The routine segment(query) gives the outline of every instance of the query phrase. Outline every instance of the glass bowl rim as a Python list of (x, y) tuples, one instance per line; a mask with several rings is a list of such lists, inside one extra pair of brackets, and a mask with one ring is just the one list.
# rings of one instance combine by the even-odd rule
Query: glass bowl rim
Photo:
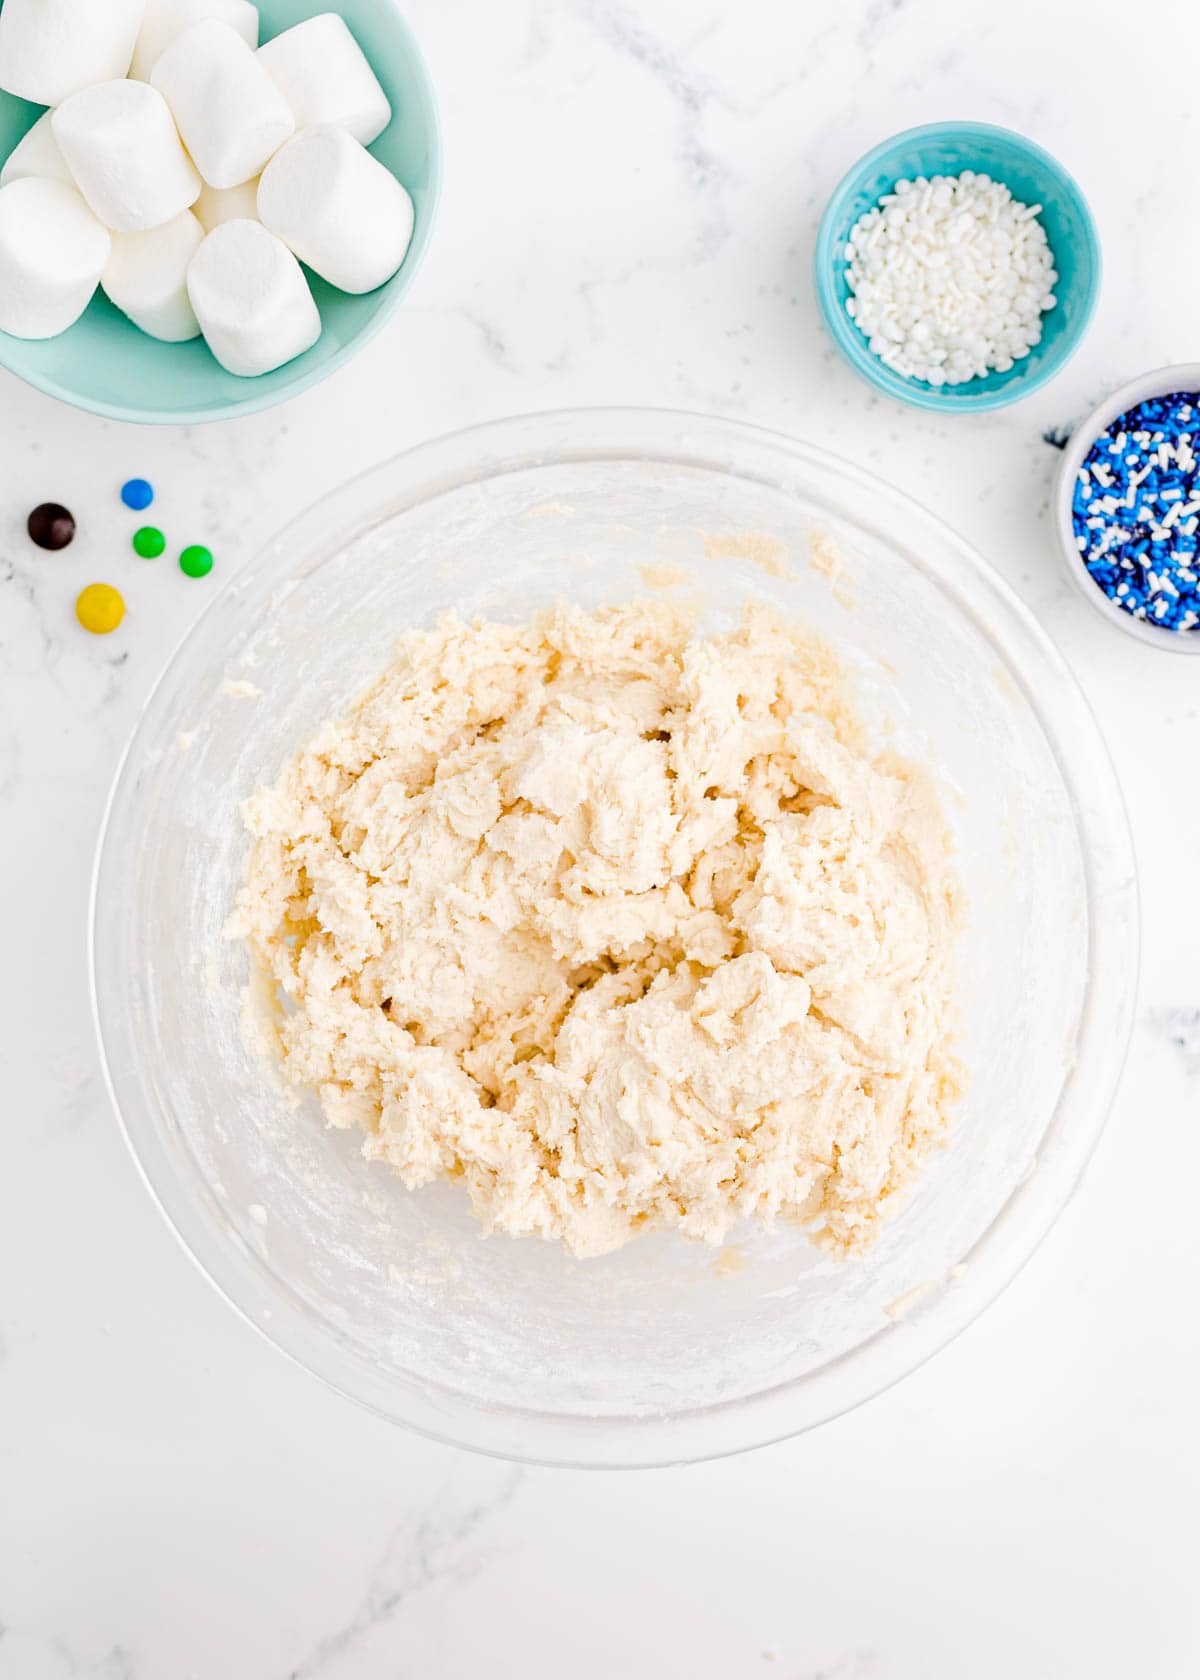
[[(88, 951), (92, 1009), (103, 1075), (121, 1130), (139, 1173), (185, 1253), (229, 1304), (271, 1344), (335, 1390), (377, 1414), (442, 1442), (522, 1462), (578, 1468), (646, 1468), (722, 1457), (788, 1438), (849, 1411), (911, 1373), (965, 1329), (1015, 1277), (1067, 1204), (1100, 1137), (1123, 1067), (1133, 1022), (1139, 949), (1136, 865), (1122, 794), (1095, 718), (1063, 658), (1028, 608), (970, 545), (908, 495), (823, 450), (746, 422), (660, 409), (608, 407), (523, 414), (444, 434), (378, 464), (323, 496), (291, 521), (217, 593), (174, 649), (146, 697), (117, 766), (97, 839), (89, 908)], [(818, 1370), (755, 1394), (688, 1410), (645, 1416), (565, 1413), (486, 1404), (414, 1379), (380, 1382), (378, 1372), (329, 1327), (316, 1339), (304, 1323), (259, 1310), (249, 1298), (257, 1284), (246, 1257), (212, 1228), (155, 1148), (155, 1117), (125, 1070), (135, 1046), (121, 1043), (126, 989), (100, 924), (116, 912), (109, 886), (123, 881), (121, 825), (137, 818), (136, 774), (185, 659), (227, 616), (268, 600), (277, 588), (397, 513), (446, 493), (533, 467), (625, 461), (715, 470), (784, 490), (788, 468), (813, 470), (840, 496), (852, 490), (859, 524), (864, 510), (914, 521), (945, 551), (941, 561), (911, 557), (989, 637), (1039, 720), (1071, 798), (1086, 876), (1090, 963), (1076, 1057), (1046, 1128), (1037, 1172), (1016, 1189), (971, 1250), (961, 1279)], [(1032, 692), (1025, 666), (1036, 665), (1044, 703)], [(1100, 876), (1101, 855), (1107, 846), (1114, 857)]]

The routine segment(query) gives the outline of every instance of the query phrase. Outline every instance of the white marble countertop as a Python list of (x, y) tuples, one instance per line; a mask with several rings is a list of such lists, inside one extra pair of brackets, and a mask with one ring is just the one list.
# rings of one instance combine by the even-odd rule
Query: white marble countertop
[[(290, 406), (218, 428), (156, 431), (104, 424), (0, 378), (0, 1594), (0, 1680), (458, 1680), (465, 1675), (700, 1680), (1182, 1679), (1198, 1673), (1200, 1222), (1200, 928), (1194, 854), (1200, 827), (1200, 667), (1135, 645), (1090, 613), (1059, 569), (1046, 513), (1056, 451), (1042, 440), (1133, 373), (1196, 355), (1195, 68), (1200, 22), (1192, 0), (1141, 8), (937, 0), (506, 0), (409, 0), (444, 106), (448, 171), (441, 225), (408, 307), (352, 368)], [(302, 503), (428, 434), (517, 410), (612, 402), (681, 406), (744, 416), (822, 443), (905, 487), (969, 536), (1044, 617), (1099, 713), (1128, 797), (1141, 868), (1146, 935), (1139, 1021), (1121, 1095), (1083, 1190), (1017, 1283), (959, 1342), (889, 1394), (803, 1440), (701, 1469), (621, 1475), (522, 1471), (413, 1439), (338, 1399), (266, 1346), (218, 1299), (177, 1248), (128, 1160), (100, 1082), (87, 1001), (84, 920), (93, 840), (120, 745), (155, 674), (214, 587), (132, 558), (115, 487), (135, 472), (155, 480), (161, 524), (214, 547), (226, 578)], [(826, 194), (854, 156), (895, 129), (953, 114), (1027, 130), (1077, 172), (1097, 211), (1108, 263), (1103, 299), (1085, 348), (1048, 390), (998, 416), (943, 420), (879, 400), (842, 364), (822, 332), (808, 277), (815, 223)], [(97, 574), (124, 586), (131, 611), (119, 637), (89, 640), (70, 619), (74, 593)], [(25, 512), (42, 498), (67, 501), (81, 520), (78, 542), (58, 557), (34, 551), (22, 535)]]

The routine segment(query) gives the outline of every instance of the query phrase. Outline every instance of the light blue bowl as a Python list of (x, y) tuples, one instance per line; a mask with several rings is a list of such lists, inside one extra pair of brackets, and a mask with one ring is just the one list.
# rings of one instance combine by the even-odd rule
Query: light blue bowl
[[(1091, 212), (1078, 185), (1051, 155), (1017, 133), (984, 123), (947, 122), (910, 129), (878, 145), (857, 162), (835, 190), (820, 224), (815, 256), (815, 278), (820, 307), (833, 338), (852, 366), (881, 391), (918, 407), (941, 412), (979, 412), (998, 408), (1032, 393), (1055, 375), (1077, 349), (1092, 315), (1099, 290), (1101, 271), (1100, 246)], [(1043, 205), (1041, 216), (1059, 277), (1055, 286), (1056, 306), (1043, 316), (1041, 342), (1007, 373), (993, 373), (953, 387), (935, 387), (892, 371), (869, 349), (867, 340), (846, 312), (847, 288), (844, 248), (852, 227), (899, 179), (959, 174), (969, 168), (1005, 183), (1020, 202)]]
[[(365, 52), (393, 107), (392, 122), (370, 149), (407, 187), (416, 212), (412, 241), (399, 273), (378, 290), (358, 297), (342, 293), (308, 273), (323, 322), (322, 336), (309, 351), (272, 373), (243, 380), (224, 371), (200, 339), (183, 345), (161, 343), (138, 331), (99, 291), (80, 320), (64, 334), (46, 341), (25, 341), (0, 333), (0, 363), (34, 387), (81, 408), (112, 418), (150, 423), (194, 423), (243, 415), (275, 405), (318, 383), (354, 356), (387, 321), (409, 288), (429, 242), (442, 179), (440, 134), (432, 85), (417, 45), (393, 0), (341, 0), (337, 6)], [(329, 0), (258, 0), (264, 41), (301, 20), (331, 9)], [(0, 91), (0, 156), (5, 158), (43, 109)]]

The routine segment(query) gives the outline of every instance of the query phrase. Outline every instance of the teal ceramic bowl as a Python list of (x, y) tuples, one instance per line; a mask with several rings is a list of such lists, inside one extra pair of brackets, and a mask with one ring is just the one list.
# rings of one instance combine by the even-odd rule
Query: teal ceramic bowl
[[(394, 0), (340, 0), (338, 7), (365, 52), (393, 107), (392, 122), (370, 149), (401, 181), (412, 197), (415, 213), (413, 238), (401, 269), (385, 286), (361, 297), (340, 293), (309, 272), (308, 276), (322, 317), (323, 333), (311, 350), (270, 374), (243, 380), (224, 371), (200, 339), (184, 344), (163, 344), (138, 331), (99, 291), (80, 320), (64, 334), (46, 341), (25, 341), (0, 333), (0, 364), (36, 388), (78, 407), (112, 418), (147, 423), (196, 423), (244, 415), (277, 404), (309, 388), (346, 363), (385, 324), (409, 288), (428, 245), (439, 194), (441, 174), (440, 134), (432, 85), (417, 45)], [(329, 0), (258, 0), (264, 41), (301, 20), (330, 9)], [(0, 156), (5, 158), (43, 109), (0, 92)]]
[[(1101, 275), (1100, 246), (1091, 212), (1077, 183), (1050, 154), (1019, 134), (988, 124), (949, 121), (908, 130), (878, 145), (857, 162), (836, 188), (822, 219), (815, 252), (816, 288), (822, 313), (836, 344), (854, 368), (879, 390), (915, 406), (941, 412), (979, 412), (998, 408), (1033, 393), (1065, 365), (1081, 341), (1096, 305)], [(969, 168), (1005, 183), (1020, 202), (1042, 205), (1041, 217), (1059, 277), (1055, 287), (1056, 305), (1042, 317), (1043, 335), (1038, 345), (1007, 373), (995, 373), (952, 387), (935, 387), (892, 371), (878, 359), (845, 308), (849, 295), (844, 248), (853, 225), (899, 180), (919, 176), (956, 175)]]

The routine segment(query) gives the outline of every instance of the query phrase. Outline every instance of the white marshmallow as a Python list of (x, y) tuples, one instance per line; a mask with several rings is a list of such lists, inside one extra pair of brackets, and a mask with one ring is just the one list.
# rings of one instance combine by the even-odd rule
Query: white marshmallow
[(321, 319), (301, 267), (285, 245), (257, 222), (236, 220), (224, 223), (206, 236), (188, 270), (188, 288), (192, 306), (214, 357), (232, 374), (248, 377), (272, 371), (310, 348), (321, 333)]
[(318, 124), (329, 124), (344, 128), (364, 146), (369, 145), (392, 120), (389, 100), (342, 16), (330, 12), (305, 20), (268, 41), (259, 51), (259, 57), (281, 89), (292, 110), (297, 129)]
[(198, 21), (216, 17), (231, 26), (253, 50), (257, 48), (259, 39), (259, 15), (256, 7), (247, 0), (147, 0), (146, 13), (134, 50), (129, 75), (148, 82), (159, 57), (178, 35)]
[(189, 264), (204, 239), (204, 230), (193, 212), (186, 210), (158, 228), (142, 232), (113, 234), (111, 254), (101, 276), (101, 286), (114, 305), (145, 333), (165, 342), (183, 342), (199, 336), (200, 329), (186, 289)]
[(138, 81), (111, 81), (77, 92), (56, 109), (52, 117), (53, 133), (78, 186), (94, 213), (112, 230), (140, 231), (162, 225), (195, 202), (201, 181), (185, 152), (166, 103), (159, 91)]
[(53, 134), (51, 112), (46, 111), (34, 124), (9, 155), (0, 173), (0, 187), (13, 180), (33, 177), (59, 180), (70, 186), (75, 183)]
[(227, 221), (237, 219), (259, 220), (257, 205), (258, 178), (224, 190), (204, 185), (193, 209), (206, 232)]
[(375, 289), (395, 273), (403, 260), (412, 235), (414, 215), (411, 199), (399, 181), (343, 129), (321, 126), (302, 130), (280, 150), (264, 171), (259, 186), (258, 205), (263, 224), (282, 239), (301, 260), (339, 290), (362, 294)]
[(147, 0), (5, 0), (0, 16), (0, 88), (38, 104), (56, 105), (85, 86), (126, 76)]
[(45, 339), (67, 330), (84, 311), (93, 294), (110, 251), (110, 236), (74, 188), (53, 179), (25, 178), (0, 188), (0, 330), (24, 339)]
[(227, 24), (211, 18), (188, 27), (165, 51), (156, 63), (150, 82), (166, 98), (184, 141), (206, 183), (217, 188), (232, 188), (256, 176), (294, 129), (294, 121), (285, 99), (246, 42)]

